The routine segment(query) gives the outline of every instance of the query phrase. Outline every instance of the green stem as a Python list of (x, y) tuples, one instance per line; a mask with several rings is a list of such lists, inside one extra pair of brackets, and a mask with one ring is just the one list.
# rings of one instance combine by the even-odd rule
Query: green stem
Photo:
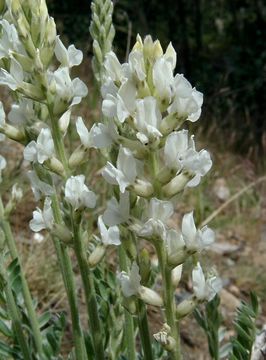
[(15, 301), (13, 293), (11, 288), (9, 284), (9, 282), (7, 282), (5, 289), (6, 296), (8, 308), (12, 320), (12, 324), (14, 327), (15, 332), (23, 355), (23, 359), (27, 360), (31, 360), (32, 359), (28, 345), (23, 331), (22, 324), (19, 311)]
[[(130, 313), (125, 309), (124, 308), (125, 324), (124, 328), (125, 330), (125, 339), (127, 352), (127, 356), (128, 360), (136, 360), (135, 338), (134, 328), (134, 324), (133, 319)], [(127, 258), (122, 244), (119, 248), (119, 258), (120, 270), (123, 271), (128, 272)]]
[(153, 360), (151, 342), (149, 329), (147, 316), (146, 305), (141, 300), (137, 300), (138, 320), (140, 336), (143, 351), (145, 360)]
[(79, 219), (75, 219), (75, 215), (76, 214), (72, 213), (72, 225), (74, 240), (74, 248), (80, 270), (81, 275), (84, 288), (87, 308), (89, 318), (89, 322), (96, 360), (105, 360), (104, 351), (102, 340), (103, 332), (102, 332), (97, 303), (93, 275), (90, 270), (88, 266), (86, 251), (84, 244), (81, 237), (80, 228), (80, 223)]
[(62, 163), (66, 173), (66, 175), (69, 175), (69, 170), (68, 161), (66, 156), (65, 149), (61, 132), (59, 126), (59, 121), (54, 115), (50, 104), (47, 104), (47, 106), (49, 114), (51, 121), (51, 123), (53, 138), (55, 146), (56, 153), (58, 157)]
[(175, 340), (175, 347), (169, 354), (171, 360), (181, 360), (182, 358), (180, 344), (179, 325), (176, 319), (175, 310), (176, 304), (175, 306), (174, 290), (172, 284), (172, 280), (171, 271), (167, 265), (167, 261), (165, 248), (163, 243), (157, 243), (156, 248), (162, 275), (163, 292), (164, 306), (165, 315), (167, 323), (171, 329), (171, 335)]
[(37, 316), (34, 307), (28, 284), (21, 266), (15, 240), (13, 236), (9, 222), (5, 219), (3, 202), (0, 196), (0, 223), (3, 230), (4, 231), (7, 244), (12, 260), (17, 259), (20, 267), (20, 272), (23, 296), (27, 310), (31, 326), (36, 349), (40, 356), (43, 352), (42, 345), (42, 337)]
[[(58, 260), (64, 283), (67, 295), (71, 316), (75, 349), (76, 359), (84, 360), (88, 359), (87, 358), (85, 343), (83, 333), (81, 327), (79, 315), (78, 304), (76, 293), (75, 282), (71, 261), (66, 246), (60, 242), (57, 238), (53, 237), (53, 240), (57, 255)], [(52, 198), (52, 206), (55, 222), (62, 225), (62, 219), (59, 206), (58, 200), (55, 194)]]

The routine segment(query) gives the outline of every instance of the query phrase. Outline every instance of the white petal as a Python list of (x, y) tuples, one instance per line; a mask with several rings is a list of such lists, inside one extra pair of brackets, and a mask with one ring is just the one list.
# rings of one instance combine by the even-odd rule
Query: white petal
[(194, 222), (193, 211), (190, 211), (192, 212), (186, 214), (183, 216), (182, 225), (182, 233), (184, 237), (184, 240), (188, 248), (191, 249), (197, 248), (196, 236), (197, 230)]
[(87, 148), (88, 148), (92, 145), (90, 137), (89, 132), (84, 123), (82, 117), (78, 117), (76, 123), (76, 128), (81, 141), (83, 145)]

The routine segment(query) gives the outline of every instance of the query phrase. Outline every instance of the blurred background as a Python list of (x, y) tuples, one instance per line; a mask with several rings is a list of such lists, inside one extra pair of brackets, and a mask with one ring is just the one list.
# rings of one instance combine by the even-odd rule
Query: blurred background
[[(266, 2), (262, 0), (166, 0), (162, 1), (154, 0), (116, 0), (115, 4), (114, 21), (116, 29), (115, 48), (123, 61), (128, 50), (134, 43), (137, 33), (143, 35), (150, 34), (155, 38), (159, 38), (164, 48), (171, 40), (178, 54), (177, 71), (184, 74), (205, 96), (202, 124), (209, 137), (214, 136), (217, 142), (223, 142), (224, 136), (220, 136), (220, 130), (226, 137), (226, 147), (230, 146), (234, 150), (260, 161), (265, 154), (266, 142), (265, 136), (266, 126), (266, 94), (265, 90), (266, 80)], [(65, 36), (66, 40), (79, 46), (85, 50), (87, 57), (91, 57), (91, 44), (89, 31), (90, 11), (90, 0), (47, 0), (50, 12), (55, 18), (61, 34)]]

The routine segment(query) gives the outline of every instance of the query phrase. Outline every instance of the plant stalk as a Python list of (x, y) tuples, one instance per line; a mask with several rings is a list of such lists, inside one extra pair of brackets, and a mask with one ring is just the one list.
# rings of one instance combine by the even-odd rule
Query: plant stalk
[(145, 360), (153, 360), (152, 349), (150, 335), (148, 323), (146, 305), (141, 300), (137, 300), (138, 320), (140, 336), (143, 351)]
[(171, 271), (167, 265), (167, 260), (166, 253), (163, 242), (161, 242), (156, 244), (156, 249), (158, 257), (162, 275), (163, 292), (164, 308), (166, 320), (171, 329), (171, 335), (175, 340), (175, 347), (169, 354), (171, 360), (181, 360), (182, 358), (180, 344), (179, 325), (176, 319), (175, 309), (176, 305), (175, 304), (174, 291), (172, 283)]
[[(134, 324), (133, 319), (130, 313), (125, 309), (124, 308), (125, 323), (124, 327), (125, 333), (125, 340), (126, 344), (127, 356), (128, 360), (136, 360), (135, 338), (134, 329)], [(127, 258), (122, 244), (119, 248), (119, 260), (120, 270), (123, 271), (128, 272)]]
[(42, 337), (37, 316), (33, 303), (28, 284), (23, 271), (21, 265), (17, 249), (15, 240), (13, 236), (9, 222), (5, 218), (4, 212), (4, 208), (1, 196), (0, 197), (0, 223), (5, 235), (6, 240), (8, 248), (10, 252), (12, 260), (17, 259), (20, 268), (20, 272), (23, 296), (28, 314), (30, 323), (31, 324), (33, 336), (37, 352), (40, 356), (43, 352), (42, 343)]
[[(70, 308), (72, 324), (74, 341), (75, 345), (75, 353), (77, 359), (86, 360), (87, 358), (85, 343), (83, 333), (81, 327), (79, 315), (77, 296), (76, 295), (75, 280), (72, 268), (72, 266), (67, 247), (63, 244), (55, 237), (53, 237), (53, 240), (57, 255), (58, 260), (64, 283)], [(52, 206), (54, 218), (56, 223), (62, 224), (62, 218), (60, 212), (59, 204), (56, 195), (52, 196)]]
[(81, 237), (80, 228), (80, 221), (77, 219), (75, 219), (75, 215), (72, 211), (72, 225), (74, 241), (74, 249), (77, 259), (80, 270), (81, 275), (84, 289), (88, 315), (89, 317), (89, 322), (96, 360), (105, 360), (102, 338), (102, 332), (97, 303), (93, 275), (89, 269), (87, 260), (86, 251), (84, 244)]

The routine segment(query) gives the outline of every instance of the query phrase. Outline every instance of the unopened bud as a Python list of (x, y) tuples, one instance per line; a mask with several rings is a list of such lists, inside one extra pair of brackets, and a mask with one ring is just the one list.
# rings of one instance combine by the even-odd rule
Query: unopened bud
[(168, 184), (167, 184), (162, 188), (163, 192), (166, 197), (172, 197), (178, 193), (184, 190), (184, 189), (186, 185), (189, 182), (190, 178), (182, 173), (173, 178)]
[(73, 152), (69, 159), (69, 166), (71, 169), (75, 169), (76, 167), (80, 165), (84, 162), (86, 153), (86, 149), (81, 145)]
[(0, 251), (4, 250), (5, 246), (6, 238), (5, 239), (5, 234), (1, 228), (0, 229)]
[(133, 189), (136, 194), (137, 195), (143, 197), (149, 197), (153, 194), (154, 190), (153, 185), (147, 181), (141, 180), (139, 179), (138, 178), (133, 186)]
[(174, 288), (176, 288), (178, 285), (181, 279), (183, 265), (182, 264), (177, 266), (172, 270), (171, 276), (172, 274), (172, 283)]
[(135, 315), (137, 312), (136, 302), (134, 298), (135, 297), (123, 297), (123, 299), (122, 304), (125, 308), (130, 314)]
[(151, 270), (151, 266), (150, 257), (148, 252), (147, 249), (143, 248), (140, 253), (139, 258), (139, 268), (142, 284), (145, 285), (148, 283), (150, 276)]
[(165, 166), (163, 167), (162, 168), (157, 175), (157, 177), (158, 181), (159, 181), (163, 184), (164, 184), (170, 181), (171, 179), (175, 174), (171, 169), (168, 169), (170, 168)]
[(54, 226), (52, 230), (52, 234), (59, 238), (61, 241), (67, 244), (71, 244), (72, 242), (73, 237), (71, 232), (70, 231), (67, 227), (61, 224), (54, 224)]
[(167, 135), (178, 128), (179, 128), (183, 121), (179, 120), (176, 113), (171, 113), (173, 114), (170, 114), (163, 119), (160, 125), (160, 131), (163, 135)]
[(132, 50), (134, 51), (135, 50), (142, 51), (143, 49), (143, 44), (142, 39), (138, 33), (136, 40), (136, 43), (134, 45)]
[(71, 111), (70, 110), (66, 111), (60, 118), (59, 121), (59, 125), (60, 131), (64, 134), (65, 134), (68, 128), (70, 121)]
[(102, 260), (104, 256), (106, 251), (106, 247), (102, 245), (98, 245), (90, 255), (88, 261), (90, 267), (94, 267)]
[(158, 293), (151, 289), (143, 286), (140, 286), (138, 294), (139, 294), (140, 299), (146, 303), (147, 304), (160, 307), (163, 306), (163, 301), (161, 297)]
[(163, 54), (163, 50), (162, 48), (159, 40), (156, 40), (154, 43), (153, 53), (154, 59), (156, 59), (162, 56)]
[(29, 58), (29, 57), (16, 52), (11, 51), (12, 56), (19, 62), (22, 67), (24, 71), (31, 73), (33, 69), (33, 64), (32, 59)]
[(18, 129), (15, 127), (11, 125), (7, 124), (5, 124), (2, 130), (5, 135), (9, 138), (18, 142), (22, 142), (25, 138), (25, 134), (23, 130)]
[(49, 45), (51, 45), (55, 43), (56, 37), (56, 26), (53, 18), (51, 17), (49, 17), (49, 18), (46, 25), (46, 29), (45, 42)]
[(169, 267), (173, 268), (183, 264), (187, 256), (187, 254), (183, 246), (178, 249), (176, 249), (173, 251), (170, 250), (168, 254), (167, 262), (169, 266)]
[(100, 45), (99, 44), (97, 40), (94, 40), (93, 43), (93, 51), (96, 58), (98, 62), (99, 63), (103, 63), (103, 56)]
[(21, 188), (17, 185), (19, 184), (14, 184), (12, 187), (11, 195), (12, 197), (12, 201), (16, 203), (20, 202), (23, 196), (23, 192)]
[(45, 165), (51, 170), (57, 174), (61, 176), (64, 176), (65, 174), (64, 167), (60, 161), (54, 157), (53, 157), (45, 161)]
[(176, 313), (178, 318), (180, 319), (186, 316), (192, 312), (193, 311), (197, 304), (194, 298), (189, 298), (191, 299), (186, 299), (179, 304), (176, 309)]

